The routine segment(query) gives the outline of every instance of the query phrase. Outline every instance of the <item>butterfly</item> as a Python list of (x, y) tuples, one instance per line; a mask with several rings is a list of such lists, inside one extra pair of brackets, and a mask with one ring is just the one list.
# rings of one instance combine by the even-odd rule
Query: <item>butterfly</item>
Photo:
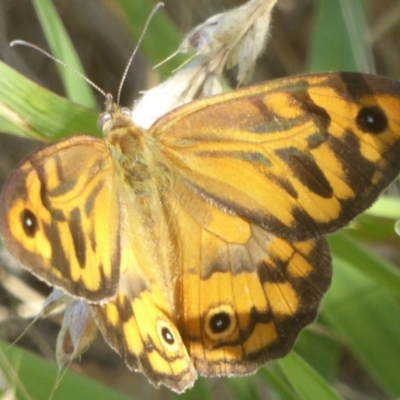
[(340, 229), (372, 203), (400, 171), (400, 83), (381, 77), (356, 73), (325, 73), (284, 78), (192, 102), (163, 116), (146, 131), (133, 124), (130, 109), (121, 108), (108, 97), (105, 112), (98, 118), (105, 139), (81, 135), (68, 138), (35, 153), (20, 164), (8, 179), (0, 198), (0, 232), (10, 253), (39, 278), (90, 304), (91, 312), (107, 343), (124, 358), (129, 368), (144, 373), (155, 386), (164, 385), (180, 393), (192, 385), (198, 376), (227, 376), (253, 373), (268, 360), (284, 356), (292, 347), (300, 331), (315, 318), (321, 300), (331, 281), (331, 258), (325, 235)]

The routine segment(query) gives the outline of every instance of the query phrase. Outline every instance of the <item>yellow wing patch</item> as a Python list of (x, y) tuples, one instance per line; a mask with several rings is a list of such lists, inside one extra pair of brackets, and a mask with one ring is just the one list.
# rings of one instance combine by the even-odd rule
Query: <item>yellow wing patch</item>
[(194, 201), (188, 201), (192, 194), (182, 192), (186, 186), (175, 185), (163, 200), (168, 207), (168, 213), (175, 225), (172, 230), (178, 241), (177, 247), (179, 256), (176, 268), (177, 281), (175, 295), (179, 330), (197, 371), (202, 376), (247, 374), (253, 372), (267, 360), (284, 356), (291, 348), (300, 330), (314, 319), (321, 299), (330, 284), (331, 276), (331, 263), (328, 245), (323, 237), (303, 242), (290, 243), (239, 217), (225, 213), (206, 200), (198, 196)]
[(352, 73), (292, 77), (238, 90), (224, 95), (206, 99), (181, 108), (159, 120), (151, 129), (152, 134), (158, 138), (165, 163), (198, 195), (209, 198), (221, 208), (250, 220), (276, 235), (294, 241), (307, 239), (337, 230), (372, 203), (376, 197), (398, 173), (400, 166), (400, 116), (399, 83), (383, 78)]
[(9, 183), (3, 191), (0, 206), (0, 227), (6, 247), (23, 265), (40, 278), (57, 287), (61, 287), (71, 294), (93, 301), (108, 299), (115, 294), (119, 280), (120, 256), (119, 227), (119, 206), (115, 184), (113, 163), (103, 141), (87, 136), (80, 136), (67, 139), (36, 153), (21, 164), (9, 178)]
[(103, 305), (92, 305), (92, 310), (96, 321), (107, 343), (124, 358), (129, 368), (135, 371), (142, 371), (155, 386), (166, 385), (176, 391), (181, 392), (192, 385), (197, 377), (196, 371), (176, 326), (176, 322), (172, 316), (174, 313), (164, 300), (164, 295), (156, 284), (150, 285), (141, 277), (134, 274), (127, 273), (121, 276), (122, 284), (115, 299)]

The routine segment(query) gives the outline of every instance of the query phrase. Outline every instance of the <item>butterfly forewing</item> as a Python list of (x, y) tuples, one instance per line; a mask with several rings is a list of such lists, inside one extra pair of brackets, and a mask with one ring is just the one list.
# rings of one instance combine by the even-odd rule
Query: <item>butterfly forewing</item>
[(103, 141), (89, 136), (76, 136), (39, 151), (24, 161), (9, 178), (3, 190), (0, 205), (0, 232), (9, 251), (15, 257), (27, 268), (41, 279), (74, 295), (93, 301), (104, 300), (115, 294), (119, 279), (120, 249), (118, 220), (119, 208), (113, 170), (113, 163)]
[(164, 163), (194, 192), (204, 197), (221, 209), (225, 209), (264, 227), (267, 231), (290, 240), (302, 240), (333, 231), (345, 225), (356, 215), (369, 206), (398, 173), (400, 163), (400, 83), (383, 78), (353, 73), (302, 76), (283, 79), (210, 98), (183, 107), (159, 120), (150, 130), (158, 140)]

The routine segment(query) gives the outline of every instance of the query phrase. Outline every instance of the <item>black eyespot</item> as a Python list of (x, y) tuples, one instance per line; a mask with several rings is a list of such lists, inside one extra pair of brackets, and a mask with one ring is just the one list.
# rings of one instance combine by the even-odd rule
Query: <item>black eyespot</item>
[(209, 326), (211, 330), (214, 334), (221, 333), (225, 331), (230, 327), (231, 323), (231, 319), (230, 315), (224, 312), (219, 312), (211, 317), (209, 321)]
[(112, 119), (112, 117), (111, 113), (107, 112), (105, 112), (101, 114), (98, 119), (98, 128), (102, 130), (105, 124)]
[(356, 121), (358, 128), (362, 131), (366, 133), (378, 134), (383, 132), (388, 128), (388, 123), (387, 116), (381, 108), (377, 106), (370, 106), (364, 107), (359, 111)]
[(33, 237), (36, 233), (38, 229), (38, 225), (36, 216), (33, 213), (33, 212), (28, 209), (24, 209), (21, 213), (20, 217), (21, 219), (22, 226), (25, 233), (28, 237)]
[(174, 336), (173, 335), (169, 329), (165, 327), (164, 326), (161, 330), (161, 334), (166, 343), (167, 343), (170, 345), (174, 344), (175, 342)]

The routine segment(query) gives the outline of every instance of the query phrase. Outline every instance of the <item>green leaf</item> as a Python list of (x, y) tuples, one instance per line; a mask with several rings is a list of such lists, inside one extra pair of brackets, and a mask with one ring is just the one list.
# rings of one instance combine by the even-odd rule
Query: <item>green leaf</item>
[(209, 399), (210, 397), (210, 391), (207, 384), (207, 380), (205, 379), (199, 378), (195, 383), (193, 387), (194, 388), (189, 389), (185, 392), (180, 394), (175, 394), (172, 396), (170, 396), (174, 399), (179, 400), (196, 400)]
[(293, 351), (288, 355), (277, 362), (288, 380), (295, 389), (300, 399), (309, 400), (307, 399), (330, 400), (343, 400), (342, 398), (314, 369), (297, 354)]
[[(384, 278), (385, 286), (368, 276), (366, 272), (371, 272), (378, 260), (370, 259), (370, 265), (366, 254), (362, 255), (359, 249), (353, 245), (347, 246), (343, 243), (337, 243), (339, 239), (335, 237), (331, 242), (335, 251), (334, 276), (333, 283), (324, 300), (320, 316), (335, 332), (357, 357), (364, 367), (376, 380), (382, 389), (395, 398), (400, 396), (399, 364), (400, 344), (399, 338), (400, 326), (400, 303), (387, 288), (391, 284)], [(352, 252), (355, 252), (354, 256), (357, 260), (351, 259)], [(378, 264), (374, 267), (382, 269)], [(398, 277), (394, 280), (398, 283)]]
[(1, 78), (0, 91), (0, 130), (18, 135), (45, 141), (54, 141), (74, 134), (85, 133), (99, 136), (100, 132), (97, 127), (97, 120), (98, 114), (58, 96), (26, 78), (0, 61), (0, 74)]
[[(145, 32), (140, 50), (146, 57), (151, 65), (155, 65), (166, 59), (177, 50), (184, 37), (181, 32), (167, 15), (165, 11), (161, 8), (156, 13), (150, 23), (147, 31)], [(125, 19), (127, 28), (133, 37), (138, 40), (143, 31), (144, 25), (155, 5), (154, 1), (144, 0), (117, 0)], [(187, 57), (181, 54), (178, 54), (165, 64), (160, 65), (157, 69), (164, 76), (170, 75), (171, 71), (179, 67)]]
[(295, 351), (328, 382), (331, 383), (335, 382), (339, 368), (341, 350), (341, 346), (324, 332), (319, 332), (317, 327), (322, 328), (319, 324), (315, 323), (308, 329), (305, 329), (300, 335), (295, 345)]
[(400, 218), (400, 199), (397, 197), (385, 196), (381, 196), (379, 200), (370, 208), (365, 212), (369, 215), (396, 220)]
[[(397, 296), (400, 296), (400, 270), (396, 266), (373, 253), (354, 239), (344, 233), (329, 236), (329, 242), (334, 256), (341, 260), (340, 265), (345, 261), (361, 274), (366, 279), (371, 279), (377, 287), (383, 290), (388, 291)], [(357, 288), (358, 281), (354, 282)], [(334, 291), (335, 287), (329, 290)]]
[(316, 3), (317, 9), (313, 29), (311, 47), (311, 51), (309, 55), (308, 71), (313, 72), (336, 70), (359, 71), (371, 71), (372, 66), (367, 55), (369, 54), (369, 48), (366, 41), (367, 35), (367, 27), (365, 13), (365, 0), (321, 0)]
[(282, 373), (277, 373), (275, 370), (278, 368), (272, 368), (278, 364), (274, 362), (260, 369), (257, 374), (257, 377), (264, 382), (267, 387), (274, 390), (278, 397), (287, 400), (298, 400), (298, 395), (293, 389), (285, 378)]
[[(62, 379), (56, 388), (59, 376), (59, 372), (58, 368), (55, 364), (48, 361), (16, 346), (12, 346), (0, 341), (0, 371), (6, 379), (6, 381), (11, 389), (15, 388), (16, 394), (15, 398), (23, 400), (40, 399), (49, 399), (54, 389), (54, 398), (58, 400), (85, 400), (89, 399), (104, 400), (128, 400), (127, 397), (71, 371), (61, 371)], [(130, 395), (129, 399), (134, 400)]]
[(253, 375), (249, 377), (243, 377), (232, 379), (226, 383), (229, 383), (229, 387), (231, 394), (231, 398), (239, 400), (248, 398), (254, 400), (261, 400), (262, 398), (259, 392), (258, 388), (255, 384), (255, 379)]
[[(52, 55), (80, 73), (85, 76), (84, 70), (79, 58), (63, 24), (51, 0), (33, 0), (33, 4), (50, 47)], [(64, 85), (68, 98), (76, 103), (93, 109), (97, 109), (97, 102), (93, 94), (92, 89), (85, 80), (78, 76), (77, 74), (62, 66), (57, 64), (58, 69)]]

